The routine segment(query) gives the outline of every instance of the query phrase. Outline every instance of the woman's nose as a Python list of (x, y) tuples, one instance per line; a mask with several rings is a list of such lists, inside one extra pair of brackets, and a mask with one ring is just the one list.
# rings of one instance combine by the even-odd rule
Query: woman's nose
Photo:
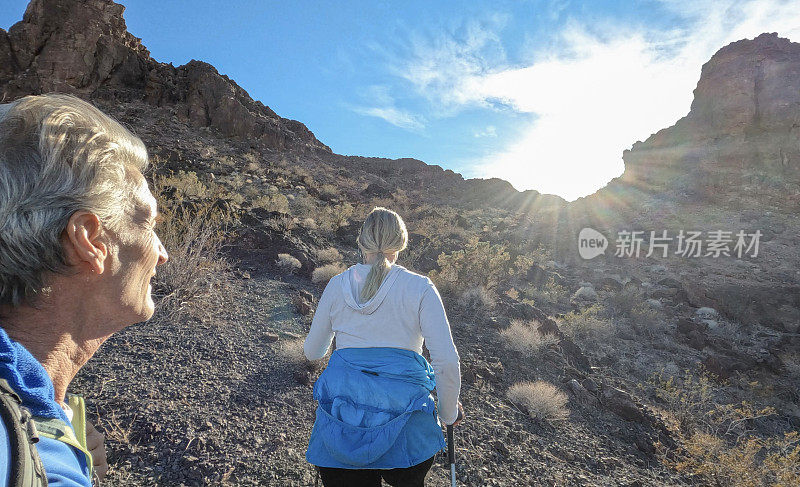
[(158, 246), (158, 253), (159, 257), (157, 265), (161, 265), (167, 262), (169, 258), (166, 248), (163, 245), (159, 239)]

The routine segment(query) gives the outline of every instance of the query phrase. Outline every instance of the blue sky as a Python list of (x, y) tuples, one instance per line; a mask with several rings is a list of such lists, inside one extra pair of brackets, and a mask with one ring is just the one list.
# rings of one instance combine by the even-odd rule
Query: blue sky
[[(370, 156), (413, 157), (454, 170), (468, 177), (503, 177), (520, 190), (529, 189), (558, 194), (570, 200), (593, 192), (623, 171), (622, 151), (687, 114), (701, 65), (719, 48), (734, 40), (774, 31), (795, 41), (800, 41), (800, 2), (775, 0), (529, 1), (372, 1), (328, 2), (128, 0), (125, 18), (130, 32), (141, 38), (156, 60), (181, 65), (194, 58), (209, 62), (283, 117), (300, 120), (337, 153)], [(0, 16), (0, 27), (7, 28), (22, 17), (27, 1), (5, 0)]]

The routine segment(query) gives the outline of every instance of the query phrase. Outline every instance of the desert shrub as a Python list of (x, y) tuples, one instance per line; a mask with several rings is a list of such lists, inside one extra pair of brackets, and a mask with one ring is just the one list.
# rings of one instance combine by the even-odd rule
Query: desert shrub
[(302, 218), (308, 218), (312, 219), (317, 216), (318, 209), (314, 199), (306, 194), (297, 194), (290, 204), (290, 210), (293, 215)]
[(535, 265), (536, 261), (532, 256), (525, 254), (519, 254), (514, 260), (511, 269), (511, 275), (518, 277), (525, 277), (530, 269)]
[(594, 304), (579, 311), (571, 311), (559, 319), (559, 325), (561, 330), (572, 339), (581, 340), (599, 340), (608, 337), (613, 329), (612, 322), (601, 316), (602, 306), (598, 304)]
[[(346, 202), (330, 206), (325, 206), (317, 213), (316, 220), (319, 230), (325, 233), (330, 234), (334, 233), (340, 228), (347, 225), (354, 212), (354, 206)], [(352, 238), (355, 239), (355, 234)]]
[(179, 202), (187, 199), (192, 200), (207, 198), (211, 196), (214, 191), (201, 181), (200, 181), (196, 173), (192, 171), (188, 172), (181, 170), (176, 173), (172, 172), (166, 175), (159, 176), (156, 182), (156, 186), (165, 190), (169, 187), (174, 188), (174, 192), (171, 196), (171, 200)]
[(223, 195), (223, 199), (228, 202), (231, 206), (236, 207), (240, 207), (245, 204), (246, 199), (244, 195), (239, 192), (228, 192)]
[(331, 184), (323, 184), (319, 189), (319, 193), (321, 198), (328, 200), (335, 199), (339, 197), (339, 191), (337, 187)]
[(538, 327), (539, 323), (535, 321), (524, 321), (514, 319), (509, 327), (501, 331), (500, 334), (509, 349), (532, 355), (537, 355), (545, 349), (550, 346), (558, 343), (558, 337), (552, 334), (543, 334), (538, 331)]
[(795, 430), (769, 436), (756, 434), (752, 428), (759, 419), (774, 415), (776, 411), (771, 407), (758, 408), (746, 401), (736, 404), (718, 404), (714, 399), (714, 387), (705, 374), (695, 377), (687, 370), (680, 379), (673, 376), (665, 377), (663, 373), (654, 374), (648, 382), (655, 387), (655, 392), (666, 406), (667, 413), (676, 420), (671, 427), (679, 445), (674, 449), (670, 449), (659, 443), (655, 445), (661, 461), (679, 472), (702, 478), (709, 485), (722, 485), (738, 487), (783, 486), (798, 485), (800, 478), (800, 437)]
[(301, 223), (302, 227), (308, 230), (316, 230), (317, 226), (316, 221), (312, 218), (304, 218)]
[(630, 314), (630, 318), (636, 323), (641, 325), (650, 326), (657, 324), (660, 320), (660, 313), (646, 302), (640, 302), (632, 307)]
[(493, 295), (482, 286), (475, 286), (464, 291), (458, 299), (457, 303), (459, 310), (462, 314), (470, 314), (474, 316), (480, 316), (489, 312), (495, 306), (495, 299)]
[(222, 253), (226, 230), (230, 221), (225, 214), (207, 204), (192, 209), (181, 206), (173, 207), (162, 205), (160, 209), (163, 221), (156, 230), (169, 255), (169, 261), (158, 268), (153, 293), (157, 303), (156, 313), (153, 320), (178, 321), (188, 318), (208, 320), (216, 316), (231, 302), (233, 277), (230, 266)]
[(491, 291), (508, 276), (508, 264), (510, 258), (503, 245), (481, 241), (476, 237), (471, 237), (463, 249), (448, 254), (442, 253), (437, 260), (439, 269), (431, 272), (430, 276), (442, 292), (460, 294), (468, 289), (481, 286)]
[(553, 421), (564, 420), (569, 416), (569, 411), (566, 407), (568, 400), (567, 395), (555, 386), (545, 381), (526, 382), (512, 384), (507, 393), (508, 399), (528, 413), (531, 417)]
[(345, 270), (344, 266), (340, 263), (334, 263), (332, 264), (327, 264), (316, 268), (312, 273), (312, 282), (321, 285), (326, 285), (330, 279)]
[(676, 419), (678, 428), (684, 432), (692, 431), (698, 427), (703, 418), (709, 410), (713, 409), (713, 384), (707, 375), (702, 374), (696, 377), (688, 370), (684, 371), (682, 377), (666, 374), (663, 370), (651, 375), (647, 382), (655, 387), (655, 394), (661, 400)]
[(316, 260), (321, 263), (327, 263), (340, 262), (342, 258), (338, 250), (334, 247), (330, 247), (323, 249), (316, 249), (313, 251), (313, 255)]
[(262, 194), (252, 201), (252, 206), (255, 208), (262, 208), (268, 211), (283, 213), (289, 213), (289, 201), (282, 193), (270, 193), (268, 194)]
[(559, 284), (552, 275), (542, 286), (529, 286), (525, 291), (525, 295), (532, 300), (534, 305), (539, 306), (546, 304), (556, 304), (569, 298), (569, 292), (566, 287)]
[(301, 268), (301, 262), (296, 258), (289, 254), (283, 253), (282, 254), (278, 254), (278, 258), (276, 262), (277, 267), (285, 274), (291, 274), (295, 272)]

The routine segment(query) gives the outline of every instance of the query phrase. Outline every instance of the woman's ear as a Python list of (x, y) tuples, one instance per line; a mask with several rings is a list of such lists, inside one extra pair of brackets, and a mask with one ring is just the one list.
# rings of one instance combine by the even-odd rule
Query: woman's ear
[(103, 237), (103, 227), (98, 217), (93, 213), (86, 211), (77, 211), (69, 219), (63, 234), (63, 242), (67, 263), (71, 265), (85, 266), (98, 275), (103, 274), (105, 261), (108, 256), (108, 246)]

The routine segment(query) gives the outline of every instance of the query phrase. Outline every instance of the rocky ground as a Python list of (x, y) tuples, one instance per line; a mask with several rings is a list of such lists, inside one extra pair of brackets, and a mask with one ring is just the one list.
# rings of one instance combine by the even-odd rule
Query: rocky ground
[[(319, 296), (320, 289), (297, 277), (280, 278), (252, 267), (238, 274), (235, 304), (215, 323), (138, 324), (114, 336), (80, 373), (71, 390), (86, 396), (91, 417), (108, 437), (110, 472), (104, 485), (264, 485), (287, 486), (313, 485), (314, 472), (303, 456), (315, 414), (310, 385), (319, 369), (308, 369), (298, 358), (298, 344), (307, 331), (308, 321), (294, 305), (302, 290)], [(593, 380), (570, 366), (558, 353), (538, 360), (498, 348), (497, 329), (454, 317), (452, 327), (461, 356), (464, 379), (462, 398), (469, 419), (457, 431), (458, 477), (461, 485), (593, 485), (602, 486), (679, 485), (679, 481), (646, 454), (648, 435), (658, 435), (646, 422), (625, 421), (610, 411), (571, 398), (569, 420), (553, 423), (533, 420), (505, 398), (506, 389), (516, 380), (541, 378), (558, 384), (572, 377)], [(429, 476), (430, 486), (447, 485), (445, 457), (439, 456)]]

